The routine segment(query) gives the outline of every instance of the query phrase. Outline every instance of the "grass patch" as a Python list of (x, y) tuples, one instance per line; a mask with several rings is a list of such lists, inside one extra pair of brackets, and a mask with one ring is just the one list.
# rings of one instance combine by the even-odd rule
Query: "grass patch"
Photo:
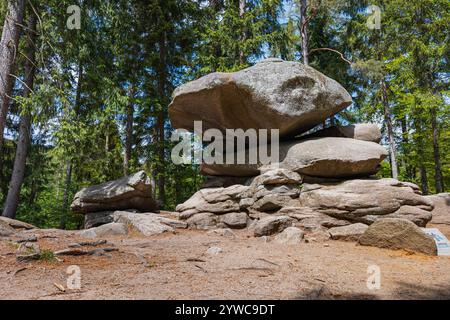
[(51, 262), (55, 262), (56, 260), (56, 258), (54, 252), (50, 250), (42, 250), (39, 255), (39, 259), (38, 260), (42, 261)]

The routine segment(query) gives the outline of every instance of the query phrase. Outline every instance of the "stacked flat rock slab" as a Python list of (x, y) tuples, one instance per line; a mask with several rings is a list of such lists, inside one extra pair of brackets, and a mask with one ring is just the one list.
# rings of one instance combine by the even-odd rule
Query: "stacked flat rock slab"
[(114, 212), (119, 210), (133, 212), (153, 212), (158, 210), (158, 204), (153, 198), (154, 184), (144, 171), (140, 171), (135, 174), (101, 184), (88, 187), (81, 190), (75, 196), (71, 208), (73, 212), (85, 215), (85, 229), (90, 229), (114, 222)]
[(344, 181), (339, 183), (319, 184), (304, 184), (299, 200), (300, 206), (305, 206), (311, 208), (315, 211), (338, 219), (344, 219), (354, 223), (359, 222), (367, 224), (371, 224), (380, 217), (389, 218), (405, 218), (415, 223), (416, 225), (424, 227), (431, 220), (432, 216), (430, 211), (433, 209), (433, 203), (428, 199), (421, 195), (418, 186), (393, 179), (360, 179)]
[(135, 209), (140, 211), (149, 212), (157, 209), (157, 204), (152, 195), (153, 186), (151, 181), (144, 171), (141, 171), (132, 175), (113, 181), (108, 182), (98, 185), (91, 186), (81, 190), (75, 196), (71, 208), (73, 212), (77, 213), (86, 214), (105, 211)]
[(314, 133), (302, 136), (303, 139), (309, 138), (326, 137), (335, 137), (350, 138), (358, 140), (380, 143), (382, 138), (380, 128), (375, 124), (371, 124), (366, 123), (362, 124), (358, 124), (345, 126), (334, 126), (314, 132)]
[[(376, 143), (354, 139), (335, 137), (325, 137), (323, 138), (314, 138), (310, 139), (281, 142), (279, 148), (280, 162), (279, 167), (287, 169), (296, 172), (304, 176), (308, 176), (324, 178), (347, 178), (365, 176), (369, 176), (376, 173), (379, 170), (380, 164), (388, 154), (385, 148)], [(200, 173), (211, 176), (253, 176), (258, 175), (265, 166), (261, 164), (202, 164)], [(249, 158), (248, 154), (255, 151), (251, 149), (245, 151), (247, 160)], [(254, 153), (259, 155), (259, 150)]]
[(273, 213), (282, 208), (291, 201), (298, 199), (300, 192), (299, 185), (301, 182), (301, 177), (297, 173), (283, 169), (277, 169), (268, 171), (257, 177), (249, 181), (248, 185), (236, 185), (225, 188), (212, 188), (202, 189), (195, 194), (183, 204), (178, 205), (176, 209), (180, 214), (180, 219), (186, 219), (189, 226), (202, 229), (210, 229), (219, 227), (238, 228), (245, 228), (252, 219), (252, 213)]
[[(432, 202), (421, 195), (416, 185), (392, 179), (362, 179), (348, 180), (337, 183), (315, 184), (301, 183), (301, 176), (294, 172), (284, 169), (273, 169), (248, 181), (246, 185), (236, 185), (225, 188), (214, 188), (202, 189), (184, 203), (177, 206), (180, 219), (187, 220), (189, 227), (203, 229), (213, 229), (218, 227), (239, 228), (251, 227), (255, 229), (255, 236), (269, 235), (282, 231), (284, 227), (295, 226), (307, 232), (330, 229), (333, 239), (355, 240), (364, 230), (363, 225), (367, 226), (381, 218), (401, 218), (410, 221), (423, 228), (431, 219)], [(283, 223), (279, 224), (279, 218)]]

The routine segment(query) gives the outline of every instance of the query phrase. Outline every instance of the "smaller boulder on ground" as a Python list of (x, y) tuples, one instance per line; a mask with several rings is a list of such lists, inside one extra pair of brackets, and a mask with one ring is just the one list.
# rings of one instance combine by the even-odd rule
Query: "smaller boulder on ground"
[(293, 245), (300, 244), (302, 241), (304, 236), (304, 232), (300, 229), (295, 227), (288, 227), (275, 237), (274, 242), (276, 242), (280, 244), (284, 244)]
[(436, 244), (433, 238), (429, 236), (421, 229), (412, 222), (404, 219), (390, 218), (380, 219), (373, 223), (359, 239), (359, 244), (366, 246), (373, 246), (381, 248), (391, 249), (395, 250), (400, 249), (423, 253), (429, 255), (437, 255), (437, 249)]
[(255, 237), (268, 236), (281, 232), (288, 227), (292, 226), (292, 218), (285, 216), (275, 216), (273, 217), (267, 217), (262, 219), (255, 224), (254, 229), (254, 233)]
[(125, 235), (128, 234), (128, 229), (126, 224), (120, 223), (109, 223), (107, 224), (101, 225), (101, 226), (89, 229), (80, 231), (79, 234), (80, 236), (89, 238), (104, 237), (121, 235)]
[(187, 228), (187, 223), (182, 221), (166, 218), (153, 213), (138, 213), (122, 212), (118, 211), (114, 213), (114, 221), (116, 222), (123, 223), (131, 227), (145, 236), (150, 236), (167, 232), (174, 232), (176, 228)]

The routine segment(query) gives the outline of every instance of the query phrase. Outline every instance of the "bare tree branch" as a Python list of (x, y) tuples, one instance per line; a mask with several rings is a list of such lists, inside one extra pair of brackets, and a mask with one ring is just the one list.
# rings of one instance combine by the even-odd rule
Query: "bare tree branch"
[(334, 52), (340, 55), (341, 59), (348, 63), (350, 66), (353, 65), (353, 62), (345, 58), (345, 57), (342, 53), (337, 50), (329, 48), (315, 48), (310, 51), (309, 54), (319, 51), (329, 51)]

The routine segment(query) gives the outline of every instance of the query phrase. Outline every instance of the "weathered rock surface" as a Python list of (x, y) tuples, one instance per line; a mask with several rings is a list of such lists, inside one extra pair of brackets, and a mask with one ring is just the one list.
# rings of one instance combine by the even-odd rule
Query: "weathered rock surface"
[(301, 229), (294, 227), (289, 227), (285, 229), (274, 238), (274, 242), (276, 242), (282, 244), (294, 245), (302, 243), (304, 235), (304, 233)]
[(187, 219), (187, 223), (190, 228), (199, 229), (209, 230), (210, 229), (221, 228), (242, 229), (247, 227), (249, 219), (247, 213), (243, 212), (234, 212), (220, 215), (213, 213), (202, 212), (194, 215)]
[(248, 217), (247, 213), (243, 212), (235, 212), (233, 213), (229, 213), (224, 215), (220, 217), (221, 222), (227, 226), (228, 227), (234, 229), (241, 229), (247, 227)]
[(7, 237), (12, 235), (16, 232), (15, 231), (13, 228), (6, 224), (3, 224), (0, 220), (0, 237)]
[(358, 223), (354, 224), (350, 224), (352, 225), (331, 228), (327, 231), (331, 234), (331, 239), (335, 240), (354, 241), (358, 241), (359, 237), (368, 229), (368, 225), (361, 223)]
[(201, 185), (200, 189), (215, 188), (219, 188), (221, 187), (226, 188), (237, 184), (244, 185), (245, 185), (248, 179), (248, 177), (218, 176), (207, 176), (205, 182)]
[(76, 194), (73, 202), (70, 208), (75, 212), (85, 214), (95, 212), (133, 209), (150, 212), (157, 210), (157, 203), (152, 197), (153, 186), (151, 181), (143, 170), (137, 173), (114, 181), (107, 182), (103, 184), (93, 186), (83, 189)]
[[(346, 138), (325, 137), (302, 140), (298, 140), (280, 143), (280, 168), (287, 169), (298, 173), (302, 175), (325, 178), (339, 178), (360, 177), (369, 176), (376, 173), (379, 169), (380, 164), (387, 155), (387, 151), (384, 147), (372, 142)], [(265, 168), (262, 164), (202, 164), (201, 169), (201, 174), (220, 176), (255, 176), (259, 174), (260, 170)], [(255, 151), (252, 149), (246, 151), (248, 160), (248, 154)]]
[(187, 219), (187, 223), (189, 227), (194, 229), (209, 230), (224, 227), (220, 222), (219, 216), (213, 213), (201, 212), (202, 213), (198, 213), (191, 216)]
[(329, 228), (345, 226), (352, 223), (346, 220), (341, 220), (334, 218), (322, 213), (316, 211), (308, 207), (293, 207), (285, 206), (275, 214), (280, 215), (285, 215), (290, 217), (296, 220), (295, 226), (301, 227), (302, 229), (307, 231), (311, 231), (322, 228)]
[(84, 226), (85, 229), (88, 229), (96, 227), (113, 222), (114, 220), (114, 212), (112, 211), (109, 211), (105, 212), (100, 212), (90, 213), (85, 215)]
[(252, 183), (254, 185), (295, 185), (301, 184), (302, 180), (301, 176), (297, 173), (286, 169), (277, 169), (267, 170), (253, 180)]
[(324, 129), (315, 132), (301, 137), (303, 139), (307, 139), (319, 137), (338, 137), (349, 138), (371, 142), (380, 143), (382, 137), (381, 132), (377, 124), (362, 123), (364, 124), (357, 124), (345, 126), (334, 126)]
[(439, 194), (425, 197), (434, 203), (434, 208), (432, 212), (432, 219), (431, 223), (435, 224), (439, 224), (450, 225), (450, 193), (443, 193)]
[(181, 212), (180, 217), (182, 219), (189, 219), (193, 214), (204, 212), (222, 214), (232, 212), (240, 212), (239, 201), (240, 194), (249, 188), (248, 186), (239, 185), (235, 185), (227, 188), (219, 188), (201, 189), (185, 202), (177, 206), (176, 211)]
[(19, 230), (27, 230), (36, 229), (38, 228), (32, 225), (18, 220), (12, 219), (5, 217), (1, 217), (0, 215), (0, 225), (6, 225), (14, 229)]
[(271, 217), (267, 217), (260, 220), (255, 224), (254, 229), (254, 234), (256, 237), (269, 236), (281, 232), (285, 229), (291, 226), (293, 222), (292, 218), (285, 216), (275, 216)]
[(138, 213), (122, 212), (118, 211), (114, 213), (114, 221), (117, 223), (122, 223), (128, 226), (130, 226), (135, 230), (141, 233), (146, 236), (150, 236), (167, 232), (173, 232), (177, 228), (187, 228), (187, 223), (185, 222), (167, 218), (153, 213)]
[(423, 227), (431, 220), (431, 216), (430, 212), (433, 208), (433, 203), (428, 199), (420, 195), (418, 187), (413, 184), (400, 182), (394, 179), (359, 179), (355, 180), (350, 180), (339, 183), (327, 184), (304, 184), (299, 200), (300, 206), (309, 207), (316, 211), (341, 220), (370, 224), (380, 218), (391, 217), (401, 217), (409, 219), (418, 225)]
[(291, 136), (307, 131), (334, 114), (349, 106), (352, 102), (351, 96), (341, 85), (312, 68), (297, 62), (287, 62), (277, 59), (268, 59), (249, 68), (235, 73), (213, 73), (194, 81), (185, 84), (176, 89), (173, 95), (173, 100), (169, 108), (169, 114), (173, 128), (193, 131), (194, 121), (202, 121), (204, 130), (212, 128), (223, 130), (236, 128), (247, 129), (279, 129), (281, 137)]
[(302, 178), (297, 173), (282, 169), (273, 169), (265, 172), (261, 175), (253, 179), (248, 181), (249, 185), (245, 186), (241, 185), (235, 185), (225, 188), (210, 188), (200, 190), (184, 203), (177, 206), (180, 219), (185, 220), (191, 228), (208, 229), (222, 227), (236, 229), (248, 227), (253, 211), (258, 215), (261, 213), (268, 212), (273, 213), (288, 204), (294, 199), (298, 198), (300, 193), (299, 184)]
[(359, 244), (367, 246), (372, 246), (396, 250), (397, 249), (403, 249), (422, 253), (430, 255), (437, 255), (437, 248), (434, 239), (426, 234), (411, 221), (403, 219), (388, 218), (386, 219), (381, 219), (372, 224), (367, 230), (359, 239)]
[(89, 238), (104, 237), (120, 235), (124, 235), (128, 234), (128, 229), (126, 224), (120, 223), (110, 223), (102, 225), (101, 226), (80, 231), (79, 234), (80, 236)]
[(346, 138), (334, 138), (319, 138), (290, 143), (282, 147), (280, 151), (281, 167), (306, 175), (311, 176), (329, 178), (346, 178), (358, 176), (369, 176), (376, 173), (379, 169), (380, 164), (387, 155), (386, 149), (376, 143)]
[(246, 186), (236, 185), (226, 188), (213, 188), (200, 190), (190, 199), (177, 207), (180, 219), (187, 220), (189, 227), (201, 229), (230, 228), (243, 228), (258, 225), (267, 218), (288, 217), (292, 225), (310, 233), (331, 228), (348, 227), (332, 230), (336, 232), (341, 231), (347, 233), (342, 235), (335, 233), (334, 238), (354, 240), (364, 228), (361, 224), (369, 225), (381, 218), (398, 218), (410, 220), (417, 225), (423, 227), (430, 221), (433, 204), (430, 200), (422, 196), (418, 187), (414, 184), (391, 179), (360, 179), (318, 184), (305, 183), (300, 187), (301, 177), (296, 173), (283, 168), (267, 170), (262, 174), (248, 181)]

